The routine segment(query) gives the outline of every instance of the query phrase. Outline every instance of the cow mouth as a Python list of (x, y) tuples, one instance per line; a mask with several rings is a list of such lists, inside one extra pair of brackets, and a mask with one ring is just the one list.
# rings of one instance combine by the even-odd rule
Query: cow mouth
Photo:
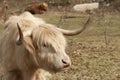
[(64, 67), (58, 68), (54, 67), (53, 69), (52, 67), (52, 71), (55, 73), (64, 71), (70, 68), (68, 67)]

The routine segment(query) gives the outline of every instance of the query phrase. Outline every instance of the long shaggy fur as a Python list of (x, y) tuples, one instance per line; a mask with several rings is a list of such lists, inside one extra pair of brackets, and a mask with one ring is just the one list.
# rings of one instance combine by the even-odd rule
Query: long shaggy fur
[[(1, 71), (0, 78), (1, 76), (0, 80), (48, 80), (48, 78), (52, 75), (49, 73), (58, 72), (60, 68), (61, 69), (63, 68), (63, 64), (61, 61), (61, 59), (65, 59), (64, 58), (69, 60), (69, 58), (65, 52), (66, 41), (62, 33), (54, 26), (50, 24), (48, 24), (41, 19), (39, 19), (35, 17), (28, 12), (26, 12), (18, 16), (14, 16), (10, 17), (8, 21), (5, 24), (4, 30), (2, 35), (0, 39), (0, 73)], [(23, 44), (19, 45), (16, 44), (17, 39), (19, 39), (19, 35), (17, 26), (17, 22), (19, 24), (24, 36)]]

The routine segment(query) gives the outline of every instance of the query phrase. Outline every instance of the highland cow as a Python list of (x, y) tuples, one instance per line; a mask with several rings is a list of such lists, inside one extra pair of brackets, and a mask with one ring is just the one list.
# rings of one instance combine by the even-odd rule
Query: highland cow
[(94, 10), (99, 8), (99, 3), (86, 3), (82, 4), (77, 4), (74, 6), (73, 7), (74, 12), (75, 11), (84, 13), (88, 11), (94, 11)]
[(41, 14), (45, 13), (48, 9), (48, 4), (44, 2), (35, 2), (37, 3), (32, 3), (28, 4), (25, 10), (26, 11), (28, 11), (32, 13), (33, 14)]
[(64, 35), (69, 36), (71, 36), (76, 35), (82, 32), (87, 26), (89, 22), (90, 18), (89, 17), (87, 21), (82, 28), (81, 26), (80, 29), (72, 30), (65, 30), (57, 27), (51, 24), (46, 23), (45, 21), (39, 18), (35, 17), (30, 13), (28, 12), (24, 12), (24, 13), (18, 16), (13, 16), (8, 19), (5, 24), (4, 30), (1, 36), (0, 41), (0, 69), (2, 74), (0, 74), (1, 79), (4, 80), (48, 80), (53, 72), (54, 73), (61, 71), (62, 70), (63, 70), (71, 65), (71, 61), (69, 57), (66, 53), (65, 51), (66, 45), (66, 41)]

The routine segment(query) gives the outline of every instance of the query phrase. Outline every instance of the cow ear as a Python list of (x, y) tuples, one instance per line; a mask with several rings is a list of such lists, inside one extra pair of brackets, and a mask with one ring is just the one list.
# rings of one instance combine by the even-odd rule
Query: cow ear
[(28, 37), (24, 37), (23, 45), (24, 45), (26, 49), (29, 53), (34, 54), (35, 53), (35, 49), (31, 38), (30, 36)]

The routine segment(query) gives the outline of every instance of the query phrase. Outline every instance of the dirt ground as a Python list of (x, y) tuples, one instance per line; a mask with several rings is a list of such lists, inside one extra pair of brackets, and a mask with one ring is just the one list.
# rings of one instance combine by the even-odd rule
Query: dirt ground
[[(72, 66), (64, 71), (61, 72), (53, 75), (53, 78), (50, 80), (120, 80), (120, 14), (118, 13), (113, 13), (115, 12), (110, 13), (106, 12), (103, 17), (101, 14), (95, 14), (91, 15), (92, 18), (90, 23), (86, 30), (80, 34), (76, 36), (68, 37), (66, 37), (68, 44), (66, 51), (70, 57), (72, 61)], [(42, 17), (46, 22), (54, 24), (61, 28), (70, 29), (75, 29), (79, 27), (81, 25), (83, 25), (86, 20), (88, 15), (87, 14), (73, 13), (65, 12), (67, 13), (59, 12), (48, 12), (48, 13), (41, 15), (35, 15), (38, 17)], [(68, 17), (63, 17), (63, 19), (60, 17), (63, 16), (63, 15)], [(71, 16), (73, 16), (72, 18), (68, 18)], [(2, 27), (2, 22), (0, 25), (1, 25), (0, 27)]]

